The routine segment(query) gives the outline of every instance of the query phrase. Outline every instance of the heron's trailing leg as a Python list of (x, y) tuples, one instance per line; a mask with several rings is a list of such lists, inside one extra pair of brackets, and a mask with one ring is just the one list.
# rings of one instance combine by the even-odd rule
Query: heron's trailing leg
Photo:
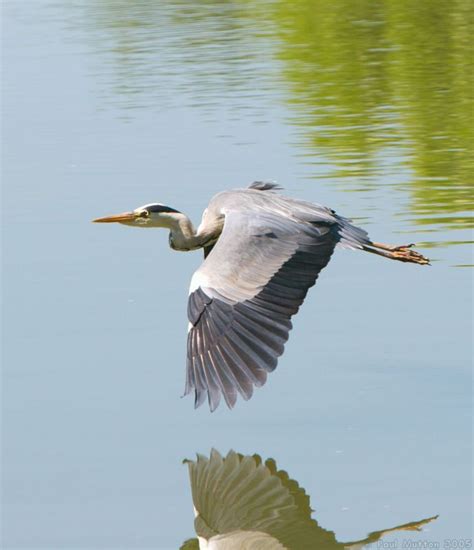
[(381, 243), (372, 242), (368, 245), (363, 247), (366, 251), (383, 256), (387, 258), (404, 262), (408, 262), (423, 265), (430, 265), (429, 259), (425, 257), (417, 251), (412, 250), (413, 244), (394, 246)]

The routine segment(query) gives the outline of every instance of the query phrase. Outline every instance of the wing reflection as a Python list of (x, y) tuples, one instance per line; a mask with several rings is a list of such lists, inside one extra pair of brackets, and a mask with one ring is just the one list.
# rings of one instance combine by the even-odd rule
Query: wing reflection
[(246, 456), (230, 451), (225, 458), (213, 449), (209, 458), (199, 454), (196, 461), (186, 460), (189, 470), (195, 516), (195, 528), (198, 539), (190, 539), (181, 546), (181, 550), (204, 549), (220, 550), (257, 549), (261, 550), (348, 549), (358, 549), (375, 542), (388, 533), (404, 530), (420, 530), (422, 526), (434, 520), (437, 516), (371, 533), (365, 539), (346, 543), (338, 542), (334, 532), (323, 529), (311, 515), (310, 500), (304, 489), (284, 471), (278, 469), (273, 458), (263, 462), (259, 455)]

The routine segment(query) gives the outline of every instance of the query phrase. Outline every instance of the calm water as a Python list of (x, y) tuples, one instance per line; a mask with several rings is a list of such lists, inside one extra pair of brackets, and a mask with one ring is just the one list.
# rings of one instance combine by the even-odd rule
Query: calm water
[[(3, 14), (3, 181), (4, 228), (3, 511), (3, 548), (140, 548), (175, 549), (194, 534), (191, 491), (184, 459), (215, 449), (275, 459), (309, 493), (317, 522), (342, 540), (364, 540), (369, 532), (436, 516), (421, 532), (405, 531), (385, 535), (385, 542), (457, 541), (471, 537), (471, 443), (472, 217), (473, 132), (472, 5), (468, 0), (419, 2), (327, 1), (200, 2), (143, 0), (5, 0)], [(434, 261), (431, 268), (392, 263), (367, 254), (339, 250), (298, 315), (285, 355), (265, 386), (233, 410), (193, 410), (192, 399), (180, 399), (184, 385), (187, 286), (202, 255), (170, 252), (165, 233), (91, 224), (91, 218), (157, 201), (184, 210), (197, 222), (211, 195), (225, 188), (243, 186), (256, 179), (275, 179), (292, 195), (326, 204), (366, 226), (375, 240), (398, 243), (413, 242)]]

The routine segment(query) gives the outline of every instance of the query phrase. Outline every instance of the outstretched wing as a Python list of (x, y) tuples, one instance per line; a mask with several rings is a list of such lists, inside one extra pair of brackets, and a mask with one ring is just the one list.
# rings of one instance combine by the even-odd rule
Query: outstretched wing
[(187, 370), (185, 394), (195, 391), (195, 407), (201, 406), (207, 395), (211, 411), (217, 407), (222, 394), (230, 409), (234, 406), (238, 393), (246, 400), (252, 396), (254, 386), (263, 386), (268, 372), (274, 370), (292, 326), (290, 319), (297, 312), (309, 289), (315, 282), (320, 271), (326, 266), (339, 239), (337, 224), (326, 220), (300, 221), (280, 214), (270, 213), (260, 209), (248, 213), (238, 210), (226, 213), (222, 234), (203, 264), (195, 273), (192, 280), (188, 305), (189, 328), (187, 352)]

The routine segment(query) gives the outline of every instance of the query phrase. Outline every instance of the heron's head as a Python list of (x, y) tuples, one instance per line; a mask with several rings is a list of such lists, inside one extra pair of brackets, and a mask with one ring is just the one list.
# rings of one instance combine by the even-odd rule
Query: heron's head
[(177, 218), (182, 215), (179, 211), (159, 203), (153, 203), (139, 207), (132, 211), (94, 219), (93, 222), (98, 223), (119, 223), (130, 226), (147, 228), (148, 227), (170, 227)]

